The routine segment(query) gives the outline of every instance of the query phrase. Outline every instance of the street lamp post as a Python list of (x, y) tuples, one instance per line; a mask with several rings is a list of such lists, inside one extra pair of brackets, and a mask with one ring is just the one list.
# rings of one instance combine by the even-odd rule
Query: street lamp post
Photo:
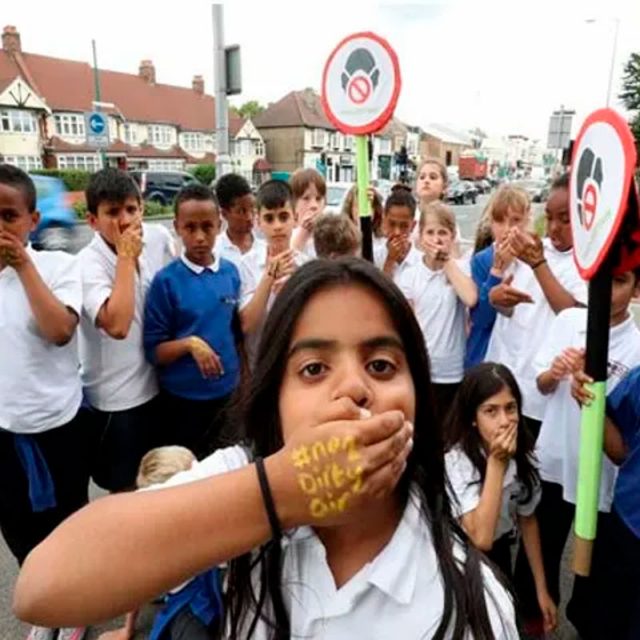
[[(613, 18), (615, 24), (614, 35), (611, 59), (606, 99), (606, 106), (609, 107), (611, 102), (611, 95), (613, 83), (613, 78), (617, 53), (617, 46), (620, 21), (619, 17)], [(586, 19), (586, 23), (593, 24), (599, 21), (595, 18)]]

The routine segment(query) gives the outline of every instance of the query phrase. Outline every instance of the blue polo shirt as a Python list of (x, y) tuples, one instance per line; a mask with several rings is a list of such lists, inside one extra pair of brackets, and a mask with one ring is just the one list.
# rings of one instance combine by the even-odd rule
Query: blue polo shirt
[[(238, 309), (240, 290), (240, 278), (237, 268), (229, 261), (216, 257), (212, 265), (205, 267), (193, 264), (183, 255), (157, 273), (146, 297), (144, 325), (144, 347), (147, 360), (157, 367), (160, 386), (171, 394), (191, 400), (210, 400), (222, 397), (232, 392), (236, 386), (239, 378), (240, 364), (233, 327), (234, 319)], [(166, 366), (157, 365), (155, 353), (157, 345), (164, 342), (183, 338), (196, 335), (204, 340), (220, 357), (225, 373), (216, 378), (204, 378), (192, 356), (186, 355)]]
[(628, 450), (628, 454), (619, 469), (614, 491), (613, 507), (629, 529), (633, 532), (636, 537), (640, 539), (640, 367), (636, 367), (623, 379), (607, 397), (607, 415), (619, 429)]
[(501, 279), (490, 274), (494, 256), (494, 246), (493, 244), (474, 255), (471, 260), (471, 276), (478, 289), (478, 302), (470, 311), (470, 332), (467, 339), (464, 366), (466, 370), (484, 361), (496, 317), (496, 311), (489, 301), (489, 293), (492, 288), (501, 282)]

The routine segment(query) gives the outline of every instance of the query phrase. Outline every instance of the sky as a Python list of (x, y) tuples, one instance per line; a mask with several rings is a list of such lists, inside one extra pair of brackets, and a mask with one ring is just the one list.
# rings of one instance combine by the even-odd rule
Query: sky
[[(235, 104), (254, 99), (264, 104), (277, 100), (290, 91), (312, 87), (318, 90), (325, 61), (337, 43), (350, 32), (371, 30), (388, 40), (399, 56), (403, 86), (395, 115), (411, 125), (444, 124), (460, 130), (479, 127), (491, 136), (521, 134), (545, 142), (551, 112), (562, 107), (575, 110), (574, 133), (591, 110), (605, 106), (616, 28), (619, 24), (613, 79), (612, 107), (624, 111), (617, 98), (623, 66), (632, 51), (640, 51), (640, 0), (456, 0), (374, 4), (348, 0), (315, 2), (224, 2), (225, 42), (241, 46), (243, 93), (231, 100)], [(57, 0), (53, 2), (28, 0), (3, 4), (0, 20), (19, 29), (24, 51), (91, 62), (91, 39), (96, 38), (99, 67), (136, 74), (141, 59), (154, 61), (157, 82), (189, 86), (194, 74), (203, 74), (207, 93), (213, 90), (212, 4), (205, 0), (158, 1), (136, 0), (89, 3), (84, 0)]]

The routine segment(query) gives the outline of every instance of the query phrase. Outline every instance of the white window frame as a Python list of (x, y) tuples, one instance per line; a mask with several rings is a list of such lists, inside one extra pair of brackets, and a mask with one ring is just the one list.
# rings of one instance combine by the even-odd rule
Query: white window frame
[(123, 141), (128, 144), (136, 145), (138, 141), (137, 138), (137, 125), (133, 123), (123, 123)]
[(38, 169), (43, 169), (41, 156), (23, 155), (10, 155), (8, 156), (4, 156), (3, 162), (17, 167), (27, 172)]
[(54, 127), (57, 134), (66, 137), (83, 138), (86, 136), (85, 123), (85, 119), (83, 114), (68, 113), (57, 113), (53, 115), (54, 121)]
[(256, 140), (254, 144), (254, 152), (256, 156), (264, 157), (265, 153), (265, 146), (263, 141), (261, 140)]
[(183, 146), (184, 150), (200, 152), (204, 151), (205, 143), (203, 134), (199, 132), (186, 132), (182, 134), (183, 140)]
[(98, 171), (101, 167), (101, 160), (98, 154), (57, 154), (57, 164), (59, 169), (74, 169), (92, 172)]
[(327, 142), (327, 132), (322, 129), (314, 129), (312, 137), (312, 147), (319, 147), (324, 148)]
[(0, 132), (9, 133), (36, 134), (38, 130), (36, 117), (30, 110), (6, 109), (2, 109), (0, 112)]
[(148, 162), (148, 169), (158, 171), (184, 171), (185, 167), (185, 161), (178, 159), (150, 159)]
[(172, 127), (165, 125), (158, 125), (155, 124), (147, 126), (148, 143), (155, 146), (170, 146), (172, 142)]
[(352, 150), (354, 147), (354, 139), (353, 135), (345, 135), (344, 149), (347, 150)]

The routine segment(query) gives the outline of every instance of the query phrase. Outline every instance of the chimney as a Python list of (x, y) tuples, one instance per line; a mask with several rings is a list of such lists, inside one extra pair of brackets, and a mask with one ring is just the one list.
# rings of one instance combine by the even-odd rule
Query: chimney
[(21, 53), (21, 44), (20, 35), (15, 26), (8, 25), (4, 27), (2, 35), (2, 47), (4, 51), (10, 54), (16, 52)]
[(156, 78), (155, 68), (151, 60), (144, 60), (140, 63), (139, 72), (139, 76), (143, 79), (150, 84), (155, 84)]
[(192, 81), (192, 87), (193, 91), (201, 95), (205, 94), (204, 93), (204, 80), (203, 76), (199, 75), (194, 75)]

